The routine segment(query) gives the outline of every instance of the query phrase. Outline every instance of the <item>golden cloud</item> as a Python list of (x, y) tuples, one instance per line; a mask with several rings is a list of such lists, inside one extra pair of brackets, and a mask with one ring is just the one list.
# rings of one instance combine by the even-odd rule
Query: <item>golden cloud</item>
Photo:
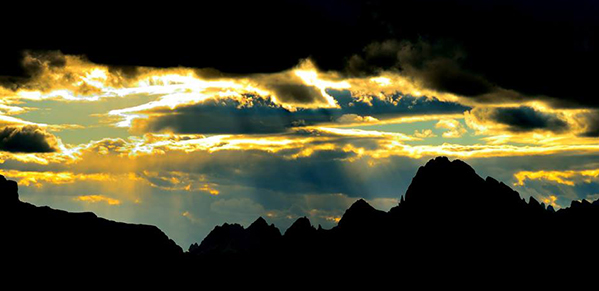
[[(443, 101), (457, 101), (459, 97), (428, 90), (396, 72), (381, 72), (380, 76), (371, 78), (346, 78), (335, 72), (327, 72), (319, 71), (310, 59), (303, 60), (295, 67), (279, 73), (238, 75), (230, 75), (213, 70), (185, 68), (165, 68), (135, 67), (132, 73), (105, 65), (92, 63), (83, 56), (64, 55), (59, 52), (31, 52), (26, 54), (23, 63), (33, 77), (12, 89), (0, 88), (0, 117), (20, 113), (31, 109), (19, 105), (24, 101), (30, 100), (93, 101), (144, 94), (155, 99), (137, 106), (111, 110), (107, 116), (118, 119), (116, 126), (131, 127), (134, 120), (148, 118), (157, 109), (172, 110), (180, 106), (199, 104), (208, 100), (235, 100), (241, 106), (251, 106), (260, 99), (293, 112), (300, 108), (338, 108), (337, 102), (327, 91), (328, 89), (349, 90), (356, 101), (368, 103), (374, 97), (390, 103), (398, 102), (389, 96), (400, 91), (404, 95), (435, 97)], [(364, 115), (362, 122), (373, 122), (373, 118)]]
[(121, 201), (117, 199), (112, 198), (101, 195), (84, 195), (73, 198), (76, 201), (78, 201), (90, 203), (104, 203), (113, 206), (122, 204), (121, 203)]
[(415, 137), (423, 139), (426, 138), (436, 137), (436, 136), (432, 131), (431, 129), (425, 129), (420, 131), (416, 129), (413, 135)]
[(443, 137), (448, 138), (458, 138), (463, 136), (467, 131), (462, 125), (459, 121), (452, 119), (441, 119), (443, 120), (439, 120), (435, 126), (437, 128), (442, 128), (447, 130), (442, 135)]
[(517, 172), (514, 176), (517, 181), (514, 185), (517, 186), (524, 186), (526, 180), (542, 180), (551, 181), (556, 183), (570, 186), (574, 186), (580, 182), (585, 182), (590, 183), (594, 179), (599, 178), (599, 169), (592, 169), (588, 170), (579, 170), (557, 171), (523, 171)]

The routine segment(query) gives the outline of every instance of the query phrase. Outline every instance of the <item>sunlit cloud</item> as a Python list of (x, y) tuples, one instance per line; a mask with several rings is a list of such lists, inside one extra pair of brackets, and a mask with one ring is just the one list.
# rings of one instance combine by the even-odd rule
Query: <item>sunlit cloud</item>
[[(434, 100), (441, 102), (454, 102), (459, 99), (420, 88), (407, 79), (390, 72), (382, 73), (380, 77), (368, 78), (346, 78), (334, 72), (320, 72), (310, 59), (303, 60), (295, 67), (279, 73), (261, 74), (233, 75), (217, 72), (206, 73), (201, 70), (189, 68), (160, 68), (138, 67), (131, 74), (105, 65), (91, 63), (82, 56), (64, 55), (58, 52), (26, 54), (24, 63), (31, 72), (32, 77), (12, 90), (3, 89), (0, 98), (6, 111), (15, 114), (29, 109), (19, 105), (25, 101), (37, 101), (50, 100), (70, 102), (96, 102), (109, 98), (124, 98), (128, 96), (139, 95), (153, 96), (153, 100), (135, 106), (123, 108), (114, 108), (106, 113), (107, 118), (120, 118), (114, 124), (119, 127), (132, 127), (136, 121), (164, 115), (181, 107), (187, 107), (210, 102), (217, 104), (222, 101), (235, 103), (238, 108), (249, 108), (259, 104), (293, 113), (302, 109), (340, 109), (339, 101), (328, 90), (346, 90), (350, 92), (354, 101), (347, 104), (362, 103), (372, 106), (375, 97), (381, 105), (399, 106), (397, 94)], [(367, 114), (361, 114), (351, 111), (339, 113), (339, 123), (375, 122), (380, 118)], [(395, 117), (386, 115), (385, 119)], [(318, 122), (328, 122), (324, 119)]]
[(84, 196), (79, 196), (73, 199), (76, 201), (79, 201), (89, 203), (104, 203), (111, 206), (120, 205), (121, 201), (117, 199), (112, 198), (101, 195), (82, 195)]
[(442, 135), (443, 137), (448, 138), (458, 138), (462, 136), (467, 133), (467, 131), (462, 125), (459, 121), (452, 119), (443, 119), (438, 122), (435, 126), (437, 128), (447, 129), (446, 130)]
[(465, 113), (465, 121), (469, 128), (473, 129), (476, 134), (487, 136), (483, 139), (492, 144), (516, 143), (539, 144), (578, 144), (597, 143), (596, 139), (584, 138), (584, 133), (588, 131), (591, 124), (588, 118), (590, 109), (553, 109), (540, 102), (530, 102), (524, 105), (519, 104), (483, 107), (477, 107)]
[(9, 178), (17, 180), (20, 185), (29, 186), (43, 187), (44, 184), (71, 184), (77, 181), (98, 181), (113, 182), (117, 180), (110, 174), (78, 174), (70, 172), (57, 172), (45, 171), (41, 172), (33, 171), (5, 170), (0, 170), (0, 174), (1, 174)]
[(436, 137), (436, 136), (432, 131), (431, 129), (424, 129), (420, 131), (416, 129), (413, 135), (418, 138), (423, 138), (421, 139), (427, 138)]
[(524, 186), (527, 180), (544, 180), (554, 182), (560, 184), (571, 186), (575, 186), (576, 184), (584, 182), (589, 183), (595, 180), (599, 177), (599, 169), (592, 169), (588, 170), (579, 170), (557, 171), (523, 171), (515, 173), (514, 176), (517, 181), (514, 185), (519, 186)]
[(553, 195), (548, 195), (550, 196), (541, 199), (541, 202), (545, 204), (546, 205), (551, 205), (552, 207), (556, 207), (559, 205), (556, 202), (558, 198), (557, 196)]

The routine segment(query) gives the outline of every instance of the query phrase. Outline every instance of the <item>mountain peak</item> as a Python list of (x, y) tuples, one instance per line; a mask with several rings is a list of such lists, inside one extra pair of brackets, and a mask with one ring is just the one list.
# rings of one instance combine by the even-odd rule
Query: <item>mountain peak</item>
[(374, 210), (374, 208), (368, 203), (363, 199), (359, 199), (351, 205), (349, 209), (353, 209), (357, 211), (359, 210), (362, 211), (367, 211)]
[(448, 157), (440, 156), (435, 158), (428, 161), (425, 166), (421, 167), (429, 171), (443, 171), (452, 170), (457, 171), (464, 174), (475, 174), (475, 170), (469, 165), (461, 160), (457, 159), (450, 161)]
[(357, 226), (361, 227), (373, 223), (386, 214), (385, 212), (377, 210), (369, 204), (363, 199), (359, 199), (351, 205), (349, 209), (348, 208), (337, 225), (342, 228), (346, 227)]
[(253, 222), (248, 228), (248, 230), (251, 229), (261, 229), (268, 228), (269, 226), (265, 219), (261, 216)]
[(7, 180), (4, 176), (0, 175), (0, 200), (2, 204), (10, 203), (14, 203), (19, 201), (18, 192), (18, 186), (17, 182), (11, 180)]
[(298, 218), (289, 228), (286, 232), (287, 235), (287, 231), (288, 233), (290, 229), (295, 229), (293, 228), (301, 229), (314, 228), (311, 224), (310, 220), (305, 216)]
[(249, 236), (254, 236), (263, 239), (263, 237), (267, 237), (269, 239), (281, 237), (280, 230), (273, 224), (269, 225), (263, 217), (260, 217), (250, 225), (246, 230), (246, 234)]
[(316, 232), (316, 230), (312, 225), (310, 221), (307, 217), (304, 216), (297, 219), (286, 231), (284, 236), (287, 238), (296, 238), (308, 236)]
[[(457, 206), (461, 206), (471, 201), (474, 201), (480, 198), (478, 194), (484, 192), (484, 188), (485, 180), (475, 173), (474, 169), (464, 162), (458, 159), (451, 161), (446, 157), (438, 157), (428, 161), (425, 166), (420, 167), (407, 190), (405, 196), (405, 202), (412, 205), (419, 205), (426, 208), (445, 208)], [(489, 184), (495, 184), (496, 180), (489, 180)]]

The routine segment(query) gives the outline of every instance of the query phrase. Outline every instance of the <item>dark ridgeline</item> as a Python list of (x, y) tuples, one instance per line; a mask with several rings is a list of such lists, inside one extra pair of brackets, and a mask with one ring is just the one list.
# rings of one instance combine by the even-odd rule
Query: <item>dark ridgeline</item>
[(533, 198), (527, 202), (508, 186), (489, 177), (483, 179), (468, 165), (461, 161), (438, 157), (419, 169), (401, 202), (388, 212), (376, 210), (364, 200), (358, 200), (345, 213), (337, 226), (329, 230), (314, 227), (306, 217), (299, 218), (282, 236), (279, 229), (260, 218), (247, 228), (234, 223), (218, 226), (199, 244), (193, 244), (186, 253), (156, 227), (118, 223), (99, 218), (91, 213), (69, 213), (44, 207), (37, 207), (18, 201), (17, 184), (2, 177), (0, 182), (3, 243), (9, 243), (2, 250), (4, 258), (41, 262), (48, 260), (86, 262), (116, 262), (120, 264), (159, 266), (191, 276), (226, 276), (232, 272), (293, 275), (290, 269), (308, 272), (322, 271), (329, 274), (346, 275), (348, 270), (359, 273), (382, 269), (394, 273), (418, 272), (422, 275), (437, 274), (469, 276), (490, 273), (500, 277), (506, 272), (514, 276), (525, 276), (530, 272), (575, 270), (588, 262), (598, 262), (596, 247), (599, 242), (596, 225), (599, 221), (599, 202), (572, 202), (571, 207), (557, 211), (540, 203)]
[(500, 269), (522, 275), (548, 268), (557, 268), (559, 260), (574, 265), (586, 261), (597, 261), (596, 248), (599, 242), (596, 226), (599, 222), (599, 200), (593, 203), (573, 201), (571, 207), (557, 211), (531, 198), (528, 203), (508, 186), (490, 177), (483, 179), (467, 164), (459, 160), (450, 161), (447, 157), (437, 157), (419, 169), (401, 202), (388, 212), (376, 210), (364, 200), (358, 200), (345, 213), (337, 226), (329, 230), (315, 229), (306, 217), (298, 219), (282, 236), (273, 225), (268, 226), (261, 217), (247, 229), (235, 224), (218, 225), (200, 245), (191, 245), (188, 255), (199, 266), (259, 266), (265, 269), (269, 266), (304, 267), (327, 269), (360, 269), (364, 271), (390, 264), (395, 271), (422, 270), (431, 274), (441, 267), (444, 273), (476, 272), (480, 273)]
[(38, 207), (19, 201), (17, 182), (4, 179), (0, 174), (0, 222), (2, 235), (0, 253), (3, 262), (12, 266), (26, 266), (25, 273), (37, 269), (44, 273), (51, 272), (53, 267), (57, 273), (61, 266), (71, 266), (71, 268), (88, 267), (92, 265), (101, 266), (108, 264), (113, 266), (130, 267), (153, 263), (165, 263), (174, 262), (183, 256), (183, 250), (155, 226), (120, 223), (100, 218), (92, 213), (71, 213), (46, 207)]

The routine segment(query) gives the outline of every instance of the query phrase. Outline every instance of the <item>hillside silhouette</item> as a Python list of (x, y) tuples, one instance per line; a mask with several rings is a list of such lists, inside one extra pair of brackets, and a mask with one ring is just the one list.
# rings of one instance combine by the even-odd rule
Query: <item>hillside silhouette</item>
[(138, 265), (150, 262), (166, 262), (180, 259), (183, 254), (182, 249), (155, 226), (120, 223), (100, 218), (92, 213), (71, 213), (46, 207), (39, 207), (20, 201), (18, 197), (18, 184), (14, 181), (6, 180), (4, 176), (0, 176), (0, 221), (2, 237), (2, 246), (0, 250), (0, 255), (5, 263), (40, 267), (45, 266), (59, 267), (63, 264), (70, 264), (74, 266), (86, 266), (90, 264), (118, 263), (122, 265)]
[(218, 226), (199, 244), (193, 244), (186, 253), (156, 227), (115, 222), (99, 218), (92, 213), (70, 213), (45, 207), (38, 207), (19, 201), (17, 183), (0, 177), (0, 207), (3, 241), (2, 256), (10, 261), (31, 262), (77, 261), (98, 263), (109, 262), (136, 265), (153, 264), (190, 274), (219, 270), (257, 272), (310, 268), (335, 272), (342, 270), (364, 271), (377, 266), (392, 266), (391, 270), (426, 270), (427, 274), (435, 271), (431, 268), (442, 269), (444, 273), (481, 272), (499, 269), (524, 272), (550, 266), (576, 266), (582, 262), (597, 264), (597, 253), (595, 247), (599, 241), (596, 229), (599, 218), (599, 200), (592, 203), (584, 200), (572, 202), (571, 206), (557, 211), (531, 198), (527, 201), (505, 184), (490, 177), (483, 179), (466, 163), (439, 156), (420, 168), (399, 204), (387, 212), (377, 210), (360, 198), (343, 215), (337, 226), (327, 230), (313, 226), (307, 217), (299, 218), (282, 234), (278, 228), (268, 224), (261, 216), (246, 229), (237, 223)]

